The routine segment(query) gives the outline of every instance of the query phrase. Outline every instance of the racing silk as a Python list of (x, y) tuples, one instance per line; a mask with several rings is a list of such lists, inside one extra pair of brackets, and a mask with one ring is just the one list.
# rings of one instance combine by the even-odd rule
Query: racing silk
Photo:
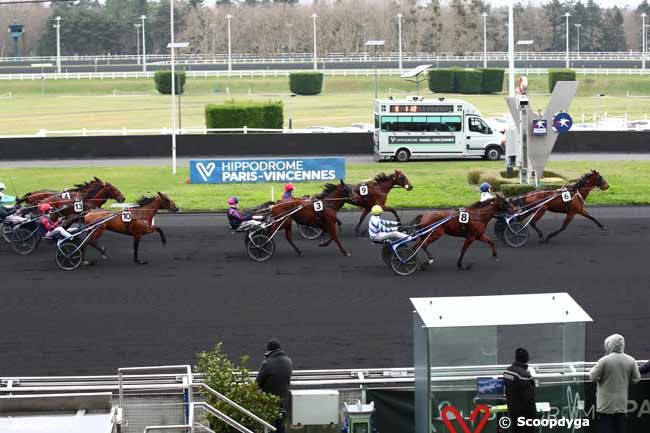
[(282, 196), (282, 200), (286, 200), (293, 199), (292, 191), (285, 191)]
[(480, 198), (480, 202), (484, 202), (490, 200), (494, 198), (494, 195), (490, 192), (481, 192)]
[(389, 220), (381, 219), (380, 216), (372, 215), (369, 221), (369, 235), (371, 239), (375, 239), (379, 233), (388, 233), (392, 232), (397, 231), (398, 222)]
[(57, 228), (58, 227), (58, 223), (52, 222), (51, 218), (49, 216), (43, 215), (39, 220), (39, 235), (44, 236), (49, 232)]
[(5, 194), (0, 192), (0, 204), (6, 204), (15, 202), (16, 198), (12, 196), (6, 195)]
[(228, 219), (230, 224), (233, 229), (235, 229), (239, 227), (243, 221), (247, 221), (253, 218), (249, 217), (251, 216), (246, 216), (242, 215), (236, 207), (230, 207), (228, 211)]

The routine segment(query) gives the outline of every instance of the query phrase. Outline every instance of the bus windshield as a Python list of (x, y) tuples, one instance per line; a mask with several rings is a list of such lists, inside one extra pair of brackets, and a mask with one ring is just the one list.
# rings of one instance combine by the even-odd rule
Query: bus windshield
[(381, 116), (381, 132), (460, 132), (462, 129), (462, 120), (461, 116)]

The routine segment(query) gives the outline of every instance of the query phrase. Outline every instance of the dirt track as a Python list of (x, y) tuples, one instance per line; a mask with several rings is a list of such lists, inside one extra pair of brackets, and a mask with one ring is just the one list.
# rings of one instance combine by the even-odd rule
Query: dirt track
[[(141, 254), (151, 262), (140, 267), (131, 263), (131, 240), (108, 233), (104, 238), (111, 260), (70, 273), (56, 269), (53, 245), (42, 245), (31, 257), (15, 257), (6, 244), (0, 245), (0, 326), (4, 333), (0, 343), (0, 376), (60, 374), (114, 374), (119, 366), (175, 364), (193, 362), (195, 353), (209, 348), (217, 340), (222, 340), (227, 351), (234, 356), (250, 353), (253, 369), (259, 363), (267, 338), (279, 337), (299, 368), (395, 367), (412, 365), (410, 297), (569, 291), (594, 319), (587, 332), (587, 358), (594, 361), (601, 353), (602, 339), (611, 332), (622, 332), (628, 339), (628, 352), (642, 359), (650, 356), (647, 327), (650, 274), (647, 251), (650, 240), (650, 208), (594, 208), (592, 213), (610, 228), (602, 233), (589, 221), (579, 218), (549, 246), (532, 241), (519, 251), (498, 243), (501, 261), (494, 263), (485, 244), (474, 244), (465, 258), (475, 266), (468, 272), (456, 271), (455, 260), (461, 246), (460, 239), (444, 238), (432, 250), (438, 259), (434, 266), (409, 278), (397, 278), (380, 260), (378, 246), (351, 235), (351, 221), (358, 213), (344, 213), (344, 243), (354, 256), (344, 258), (333, 245), (321, 250), (314, 241), (298, 240), (305, 256), (296, 257), (282, 237), (278, 237), (276, 255), (267, 263), (253, 263), (245, 256), (242, 235), (231, 235), (223, 215), (159, 215), (156, 223), (165, 230), (170, 243), (164, 249), (155, 234), (141, 243)], [(540, 225), (545, 230), (559, 226), (560, 221), (551, 217)]]

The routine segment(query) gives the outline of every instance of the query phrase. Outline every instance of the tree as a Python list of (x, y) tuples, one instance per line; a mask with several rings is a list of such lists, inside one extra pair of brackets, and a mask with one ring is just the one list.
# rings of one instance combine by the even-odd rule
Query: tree
[(586, 5), (585, 16), (582, 29), (581, 30), (581, 39), (580, 43), (581, 47), (581, 51), (591, 52), (600, 50), (599, 43), (602, 38), (602, 26), (603, 24), (602, 11), (599, 5), (593, 0), (588, 0)]
[(550, 2), (543, 5), (542, 7), (547, 18), (548, 26), (551, 35), (550, 44), (547, 49), (550, 51), (564, 51), (566, 46), (566, 22), (565, 13), (570, 12), (567, 6), (563, 4), (558, 0), (551, 0)]
[(615, 5), (612, 9), (608, 10), (605, 16), (603, 26), (603, 36), (600, 45), (602, 50), (610, 52), (625, 51), (627, 47), (626, 42), (624, 28), (623, 26), (624, 22), (623, 16), (620, 9)]

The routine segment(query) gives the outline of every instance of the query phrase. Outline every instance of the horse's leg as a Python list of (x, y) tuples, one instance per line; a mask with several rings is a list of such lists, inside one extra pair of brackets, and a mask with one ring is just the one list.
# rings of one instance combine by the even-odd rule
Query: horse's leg
[(457, 267), (461, 270), (468, 270), (471, 268), (471, 264), (466, 267), (463, 267), (462, 262), (464, 256), (466, 252), (469, 247), (473, 242), (475, 239), (475, 235), (472, 233), (468, 235), (468, 236), (465, 240), (459, 257), (457, 261)]
[(565, 230), (573, 218), (575, 214), (573, 213), (568, 213), (560, 229), (550, 233), (543, 242), (548, 243), (550, 239), (554, 237), (561, 232)]
[(369, 212), (369, 210), (368, 208), (364, 208), (362, 212), (361, 216), (358, 223), (355, 228), (355, 232), (357, 235), (360, 234), (360, 228), (363, 222), (367, 216)]
[(106, 248), (97, 242), (105, 230), (105, 226), (103, 224), (97, 228), (91, 236), (89, 243), (92, 247), (100, 253), (102, 259), (107, 260), (108, 258), (106, 255)]
[(538, 235), (540, 243), (541, 242), (543, 242), (543, 232), (536, 226), (536, 222), (540, 220), (546, 212), (548, 207), (544, 206), (539, 209), (539, 210), (531, 219), (530, 224), (536, 232)]
[(494, 257), (496, 261), (498, 261), (498, 257), (497, 253), (496, 246), (492, 240), (487, 236), (486, 236), (484, 232), (479, 238), (479, 240), (483, 242), (488, 244), (491, 248), (492, 252), (492, 257)]
[(162, 229), (158, 227), (154, 227), (154, 230), (159, 233), (161, 241), (163, 245), (166, 245), (167, 243), (166, 237)]
[(133, 255), (134, 261), (135, 263), (143, 265), (149, 263), (146, 261), (139, 260), (138, 255), (140, 241), (141, 237), (136, 235), (134, 238), (133, 251), (134, 257)]
[(290, 221), (290, 220), (284, 223), (285, 236), (288, 242), (294, 250), (299, 256), (303, 256), (301, 251), (294, 243), (292, 239), (292, 225)]
[(589, 212), (583, 207), (579, 213), (586, 218), (590, 220), (596, 224), (601, 230), (607, 230), (607, 227), (600, 223), (596, 218), (589, 214)]
[(325, 245), (321, 244), (321, 246), (325, 246), (329, 244), (333, 239), (339, 247), (339, 249), (344, 256), (351, 256), (351, 254), (345, 250), (340, 241), (337, 234), (335, 222), (336, 219), (335, 214), (332, 218), (328, 218), (325, 216), (322, 217), (325, 219), (324, 229), (330, 235), (330, 240), (325, 243)]

